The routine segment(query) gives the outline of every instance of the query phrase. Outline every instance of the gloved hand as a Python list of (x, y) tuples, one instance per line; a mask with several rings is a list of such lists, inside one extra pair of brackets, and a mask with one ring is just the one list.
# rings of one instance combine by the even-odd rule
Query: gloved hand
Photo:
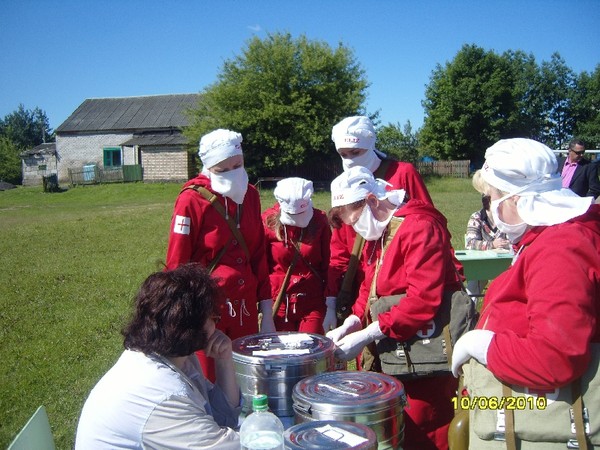
[(455, 344), (452, 354), (452, 374), (458, 378), (463, 372), (461, 366), (471, 358), (474, 358), (483, 365), (487, 365), (487, 353), (492, 339), (495, 333), (489, 330), (483, 330), (477, 329), (465, 333)]
[(356, 358), (360, 353), (364, 347), (375, 340), (383, 339), (385, 336), (381, 331), (379, 327), (379, 322), (375, 321), (364, 329), (347, 335), (336, 343), (336, 349), (334, 353), (335, 357), (341, 360), (346, 361)]
[(342, 325), (326, 333), (326, 337), (332, 339), (336, 343), (342, 338), (348, 334), (356, 331), (360, 330), (362, 326), (359, 318), (355, 315), (351, 315), (347, 317)]
[(323, 328), (326, 333), (335, 328), (337, 324), (336, 307), (336, 297), (326, 297), (326, 304), (327, 308), (325, 316), (323, 323)]
[(262, 315), (261, 327), (260, 328), (260, 333), (270, 333), (276, 331), (272, 313), (273, 305), (273, 299), (268, 299), (262, 300), (259, 304)]

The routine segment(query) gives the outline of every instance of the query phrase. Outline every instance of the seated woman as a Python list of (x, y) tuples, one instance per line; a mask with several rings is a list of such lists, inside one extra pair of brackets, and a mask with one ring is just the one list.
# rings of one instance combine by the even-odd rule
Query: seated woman
[[(491, 201), (489, 195), (482, 195), (482, 209), (473, 213), (470, 218), (467, 225), (467, 231), (465, 235), (465, 248), (469, 250), (492, 250), (496, 249), (506, 251), (510, 251), (510, 242), (507, 238), (505, 233), (500, 232), (496, 226), (490, 210), (490, 205)], [(487, 280), (470, 280), (467, 284), (467, 290), (470, 295), (479, 296), (487, 283)], [(473, 185), (480, 186), (483, 182), (481, 179), (480, 172), (476, 172), (473, 178)]]
[[(115, 364), (94, 387), (84, 405), (78, 425), (75, 449), (181, 448), (192, 449), (240, 449), (239, 435), (233, 428), (237, 426), (240, 407), (240, 391), (236, 381), (233, 365), (231, 340), (222, 332), (215, 328), (219, 307), (217, 286), (206, 270), (197, 265), (185, 265), (173, 270), (151, 274), (143, 283), (136, 297), (133, 317), (123, 332), (125, 350)], [(200, 349), (215, 359), (216, 385), (206, 380), (194, 352)]]

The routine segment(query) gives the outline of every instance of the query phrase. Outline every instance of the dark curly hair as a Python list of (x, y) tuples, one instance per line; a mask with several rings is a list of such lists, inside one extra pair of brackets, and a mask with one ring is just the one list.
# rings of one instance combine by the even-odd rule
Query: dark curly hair
[(187, 264), (172, 270), (153, 273), (142, 284), (135, 298), (133, 317), (123, 330), (125, 348), (141, 351), (147, 354), (154, 353), (168, 357), (187, 356), (205, 347), (208, 339), (203, 327), (210, 317), (218, 316), (218, 287), (206, 269), (197, 264)]

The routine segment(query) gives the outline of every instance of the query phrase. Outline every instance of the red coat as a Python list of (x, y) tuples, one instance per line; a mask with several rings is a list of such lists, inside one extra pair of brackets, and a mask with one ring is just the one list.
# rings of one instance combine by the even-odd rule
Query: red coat
[[(255, 188), (249, 185), (242, 207), (240, 230), (249, 249), (250, 260), (246, 255), (241, 246), (234, 237), (226, 221), (214, 207), (197, 192), (193, 190), (185, 190), (178, 197), (175, 203), (171, 224), (166, 264), (168, 269), (173, 269), (182, 264), (190, 262), (199, 262), (207, 267), (223, 247), (227, 245), (227, 249), (212, 273), (222, 290), (223, 295), (231, 304), (235, 318), (230, 314), (227, 305), (222, 309), (222, 319), (217, 326), (228, 334), (231, 339), (257, 332), (257, 301), (271, 298), (261, 216), (260, 198)], [(188, 182), (184, 186), (200, 185), (212, 192), (209, 179), (201, 174)], [(228, 199), (227, 204), (229, 216), (236, 217), (237, 204)], [(217, 193), (219, 203), (225, 206), (224, 197)]]
[(600, 205), (593, 205), (587, 213), (562, 224), (545, 227), (534, 227), (526, 233), (519, 244), (522, 249), (512, 266), (491, 283), (486, 294), (480, 320), (477, 327), (494, 331), (495, 335), (491, 342), (487, 355), (488, 369), (498, 378), (507, 383), (539, 389), (553, 389), (569, 383), (582, 375), (590, 361), (589, 342), (600, 343), (600, 328), (597, 323), (600, 318)]
[[(314, 208), (314, 214), (309, 225), (305, 230), (300, 249), (303, 258), (298, 258), (293, 269), (286, 291), (289, 302), (289, 313), (294, 310), (298, 315), (303, 317), (313, 311), (318, 311), (319, 323), (320, 328), (325, 310), (325, 298), (324, 293), (330, 254), (329, 248), (331, 232), (326, 215), (323, 211)], [(272, 299), (276, 298), (280, 291), (287, 271), (294, 256), (295, 251), (292, 245), (278, 239), (274, 230), (270, 229), (265, 225), (266, 246)], [(286, 226), (287, 237), (295, 242), (299, 240), (301, 229), (295, 226)], [(268, 216), (279, 213), (279, 205), (276, 204), (263, 213), (263, 224)], [(278, 316), (283, 318), (286, 314), (286, 298), (279, 307)], [(307, 263), (319, 274), (313, 272)], [(310, 236), (306, 235), (310, 229)]]
[[(405, 218), (387, 249), (382, 262), (376, 284), (376, 292), (378, 296), (383, 296), (406, 293), (406, 299), (386, 313), (379, 314), (379, 323), (381, 331), (389, 337), (402, 341), (407, 340), (412, 337), (435, 316), (442, 300), (443, 292), (447, 290), (460, 290), (461, 286), (455, 266), (446, 218), (431, 205), (418, 200), (410, 200), (393, 215)], [(377, 261), (381, 254), (381, 240), (367, 242), (362, 255), (366, 276), (360, 288), (359, 295), (353, 307), (353, 313), (359, 317), (363, 317)]]
[[(330, 266), (328, 278), (327, 296), (337, 296), (342, 283), (343, 276), (346, 272), (353, 246), (356, 233), (352, 227), (348, 225), (343, 225), (338, 229), (334, 229), (332, 233)], [(388, 190), (401, 189), (405, 189), (409, 198), (418, 199), (429, 204), (434, 204), (420, 175), (413, 165), (409, 163), (389, 160), (389, 164), (384, 176), (380, 177), (392, 185), (387, 187)], [(364, 276), (364, 270), (359, 263), (355, 278), (355, 286), (359, 286)]]
[[(444, 290), (459, 290), (461, 286), (455, 265), (446, 218), (430, 204), (417, 200), (410, 200), (396, 212), (395, 216), (404, 218), (383, 257), (376, 284), (376, 294), (380, 296), (406, 293), (404, 300), (389, 311), (378, 315), (380, 330), (389, 337), (402, 341), (410, 339), (433, 318), (440, 307)], [(403, 381), (408, 399), (409, 408), (405, 409), (405, 449), (431, 450), (448, 448), (448, 426), (454, 415), (451, 399), (456, 394), (457, 382), (451, 374), (419, 378)], [(359, 317), (363, 317), (377, 261), (381, 254), (381, 240), (366, 242), (362, 257), (366, 270), (365, 279), (361, 285), (358, 298), (353, 307), (353, 313)]]

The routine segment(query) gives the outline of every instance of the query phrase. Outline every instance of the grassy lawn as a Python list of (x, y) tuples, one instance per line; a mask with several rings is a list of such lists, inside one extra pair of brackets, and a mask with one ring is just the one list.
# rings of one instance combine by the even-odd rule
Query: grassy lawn
[[(2, 267), (0, 274), (0, 383), (0, 447), (5, 448), (39, 405), (46, 405), (57, 448), (72, 449), (79, 412), (90, 389), (114, 362), (122, 350), (121, 328), (127, 320), (133, 295), (140, 284), (151, 272), (161, 269), (165, 257), (172, 206), (181, 186), (176, 184), (149, 184), (136, 183), (78, 187), (61, 193), (45, 194), (40, 187), (21, 188), (0, 192), (0, 251)], [(448, 218), (455, 248), (463, 248), (463, 236), (469, 215), (480, 207), (480, 196), (471, 187), (470, 180), (433, 178), (426, 182), (436, 205)], [(318, 192), (314, 198), (315, 207), (326, 210), (329, 206), (329, 192)], [(263, 209), (274, 204), (273, 190), (262, 190)]]

